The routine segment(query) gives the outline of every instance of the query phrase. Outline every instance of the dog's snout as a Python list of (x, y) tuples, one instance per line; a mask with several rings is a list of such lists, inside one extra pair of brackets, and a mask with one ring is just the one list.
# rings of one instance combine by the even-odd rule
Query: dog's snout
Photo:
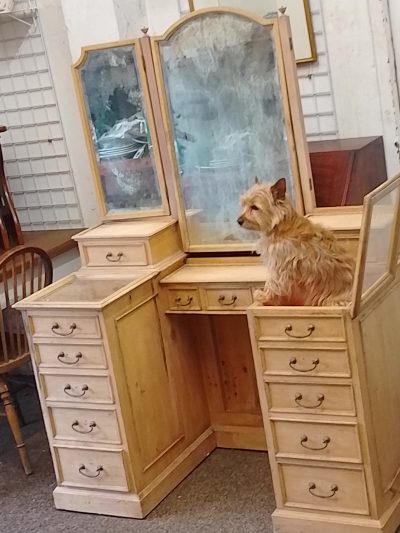
[(243, 225), (244, 221), (243, 217), (239, 217), (237, 220), (238, 224), (241, 226)]

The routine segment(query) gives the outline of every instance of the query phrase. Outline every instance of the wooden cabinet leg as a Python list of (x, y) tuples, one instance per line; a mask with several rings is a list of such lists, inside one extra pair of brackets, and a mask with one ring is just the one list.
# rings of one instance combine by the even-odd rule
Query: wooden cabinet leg
[(6, 383), (0, 375), (0, 398), (3, 403), (6, 416), (16, 444), (17, 449), (19, 453), (21, 462), (26, 475), (32, 474), (32, 470), (27, 450), (25, 445), (20, 427), (17, 413), (10, 393)]

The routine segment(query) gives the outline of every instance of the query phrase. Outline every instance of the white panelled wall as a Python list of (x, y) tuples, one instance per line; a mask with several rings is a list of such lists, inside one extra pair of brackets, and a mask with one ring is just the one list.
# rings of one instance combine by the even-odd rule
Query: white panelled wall
[[(13, 117), (28, 112), (16, 97), (18, 90), (15, 80), (19, 77), (12, 71), (0, 70), (0, 121), (11, 127), (10, 135), (3, 135), (8, 173), (12, 190), (24, 227), (35, 229), (95, 224), (99, 219), (94, 188), (69, 66), (79, 58), (81, 46), (141, 36), (141, 27), (149, 27), (149, 35), (160, 34), (183, 13), (187, 11), (187, 0), (37, 0), (40, 23), (35, 29), (28, 31), (16, 22), (0, 23), (0, 65), (18, 57), (12, 64), (29, 70), (21, 76), (25, 81), (30, 74), (29, 63), (35, 61), (39, 83), (32, 92), (22, 91), (30, 100), (32, 119), (27, 125), (42, 124), (37, 118), (43, 117), (44, 124), (50, 131), (36, 132), (35, 143), (29, 144), (24, 121), (21, 128), (14, 127)], [(400, 60), (400, 0), (310, 0), (317, 46), (318, 62), (298, 65), (299, 84), (308, 140), (383, 135), (389, 176), (399, 171), (399, 158), (395, 144), (398, 140), (399, 114), (398, 86), (394, 59)], [(10, 37), (4, 37), (4, 28), (11, 23), (21, 34), (14, 48), (6, 50), (3, 41), (10, 42)], [(210, 5), (229, 4), (229, 0), (209, 0)], [(38, 177), (29, 167), (41, 168)]]

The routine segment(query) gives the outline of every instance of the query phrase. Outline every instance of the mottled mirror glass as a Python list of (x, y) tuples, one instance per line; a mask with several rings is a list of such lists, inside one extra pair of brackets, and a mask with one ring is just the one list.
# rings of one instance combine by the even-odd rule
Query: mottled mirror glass
[(153, 145), (145, 110), (143, 95), (138, 74), (133, 45), (89, 51), (85, 63), (80, 69), (80, 75), (86, 111), (89, 123), (107, 214), (111, 215), (144, 210), (159, 210), (162, 206), (162, 202), (153, 151)]
[(391, 246), (395, 220), (399, 190), (389, 192), (379, 200), (373, 202), (371, 213), (371, 221), (367, 244), (364, 275), (362, 288), (362, 292), (365, 292), (384, 276), (389, 273)]
[(255, 235), (237, 225), (240, 195), (254, 183), (255, 175), (261, 180), (271, 182), (284, 175), (287, 179), (289, 196), (294, 197), (292, 177), (274, 42), (271, 25), (264, 26), (238, 15), (227, 13), (210, 13), (189, 20), (166, 41), (160, 42), (160, 52), (167, 95), (181, 189), (191, 245), (230, 245), (254, 240)]

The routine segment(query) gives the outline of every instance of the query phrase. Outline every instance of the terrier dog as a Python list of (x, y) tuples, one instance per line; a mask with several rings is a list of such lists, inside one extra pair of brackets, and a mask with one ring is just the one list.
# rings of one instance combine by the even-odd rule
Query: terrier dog
[(314, 306), (345, 305), (350, 301), (355, 261), (336, 239), (332, 233), (296, 212), (286, 197), (286, 178), (281, 178), (273, 185), (262, 184), (257, 181), (241, 198), (242, 211), (237, 221), (242, 227), (260, 232), (262, 237), (259, 242), (260, 252), (267, 269), (267, 279), (264, 289), (256, 292), (255, 301), (262, 305), (305, 305)]

